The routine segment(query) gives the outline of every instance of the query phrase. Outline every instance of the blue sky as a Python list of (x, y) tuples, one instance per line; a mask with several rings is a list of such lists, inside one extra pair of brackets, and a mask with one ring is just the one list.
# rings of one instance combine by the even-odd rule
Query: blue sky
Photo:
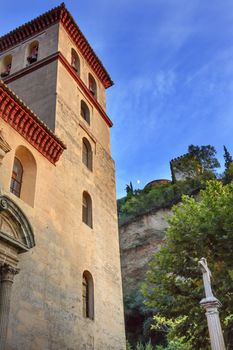
[[(111, 0), (70, 0), (65, 3), (90, 43), (106, 67), (115, 83), (113, 87), (107, 90), (107, 112), (115, 124), (111, 131), (113, 157), (116, 161), (117, 193), (118, 197), (123, 196), (126, 183), (132, 181), (135, 188), (142, 188), (149, 181), (160, 178), (170, 178), (169, 160), (186, 152), (188, 145), (192, 143), (200, 145), (211, 144), (215, 146), (218, 152), (218, 157), (222, 162), (223, 144), (233, 153), (233, 0), (225, 0)], [(9, 0), (1, 3), (1, 35), (59, 4), (55, 1), (34, 1), (22, 0), (17, 2)]]

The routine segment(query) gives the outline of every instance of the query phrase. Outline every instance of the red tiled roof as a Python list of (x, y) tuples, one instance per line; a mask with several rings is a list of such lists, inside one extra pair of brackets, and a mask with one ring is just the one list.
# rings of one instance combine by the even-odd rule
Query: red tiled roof
[(9, 124), (21, 135), (34, 147), (42, 154), (52, 163), (55, 164), (59, 159), (63, 151), (66, 147), (62, 141), (28, 108), (18, 96), (13, 93), (4, 82), (0, 80), (0, 116), (3, 120)]
[(66, 8), (64, 2), (59, 6), (54, 8), (31, 21), (19, 27), (5, 35), (0, 38), (0, 53), (12, 47), (42, 31), (56, 23), (61, 23), (78, 48), (93, 70), (101, 81), (105, 88), (107, 88), (113, 85), (113, 81), (100, 60), (95, 53), (73, 18), (69, 12)]

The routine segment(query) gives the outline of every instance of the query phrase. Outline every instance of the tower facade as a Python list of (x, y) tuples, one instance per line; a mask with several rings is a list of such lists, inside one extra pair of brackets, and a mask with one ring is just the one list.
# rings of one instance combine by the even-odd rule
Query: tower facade
[(0, 292), (0, 327), (1, 349), (17, 350), (34, 349), (52, 350), (67, 349), (125, 350), (124, 324), (119, 249), (115, 188), (115, 172), (110, 150), (110, 128), (112, 124), (106, 113), (105, 89), (112, 85), (111, 78), (66, 8), (62, 4), (43, 15), (0, 38), (0, 73), (3, 80), (0, 84), (0, 272), (1, 279)]

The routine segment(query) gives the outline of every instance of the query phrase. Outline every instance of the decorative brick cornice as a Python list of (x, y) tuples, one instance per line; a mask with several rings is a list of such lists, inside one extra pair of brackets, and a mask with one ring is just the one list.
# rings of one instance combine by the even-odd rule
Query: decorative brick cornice
[(66, 8), (64, 2), (61, 5), (45, 13), (31, 21), (19, 27), (5, 35), (0, 38), (0, 53), (12, 47), (44, 30), (52, 25), (56, 23), (61, 23), (78, 49), (82, 54), (88, 63), (102, 83), (106, 89), (107, 88), (113, 85), (113, 81), (112, 81), (110, 76), (99, 59), (69, 12)]
[(0, 79), (0, 116), (3, 120), (9, 124), (21, 135), (34, 147), (42, 154), (52, 163), (55, 164), (59, 159), (63, 151), (66, 147), (59, 138), (57, 138), (51, 130), (28, 108)]
[(112, 127), (113, 123), (112, 122), (104, 110), (98, 102), (91, 93), (85, 84), (80, 78), (71, 66), (70, 64), (62, 54), (61, 52), (56, 52), (58, 53), (53, 54), (48, 57), (37, 62), (29, 66), (24, 68), (17, 72), (5, 78), (4, 80), (7, 84), (25, 75), (30, 73), (35, 70), (40, 68), (56, 60), (59, 60), (64, 66), (69, 73), (75, 80), (86, 96), (89, 100), (96, 108), (109, 127)]

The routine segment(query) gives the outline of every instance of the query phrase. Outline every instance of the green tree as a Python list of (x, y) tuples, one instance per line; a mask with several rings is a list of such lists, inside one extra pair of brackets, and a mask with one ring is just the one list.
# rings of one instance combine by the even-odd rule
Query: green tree
[(189, 145), (188, 149), (188, 153), (195, 159), (198, 161), (201, 167), (201, 172), (204, 173), (204, 172), (211, 173), (215, 172), (215, 169), (220, 167), (220, 163), (216, 157), (216, 151), (214, 147), (210, 145), (202, 146)]
[(131, 345), (127, 340), (126, 342), (126, 350), (133, 350), (132, 346)]
[(233, 179), (233, 161), (232, 157), (226, 147), (224, 145), (224, 151), (225, 169), (223, 179), (224, 183), (230, 183)]
[[(144, 345), (142, 344), (144, 343), (139, 342), (136, 344), (136, 348), (133, 348), (136, 350), (153, 350), (153, 346), (152, 346), (150, 341)], [(127, 341), (126, 344), (126, 350), (133, 350), (133, 349), (132, 345)]]
[(127, 194), (127, 197), (129, 197), (133, 196), (134, 192), (133, 186), (131, 181), (130, 180), (130, 184), (127, 184), (125, 189)]
[(135, 288), (132, 288), (128, 282), (123, 291), (124, 299), (125, 322), (126, 328), (126, 336), (131, 345), (136, 346), (137, 342), (144, 343), (148, 342), (148, 340), (152, 338), (156, 341), (161, 339), (161, 334), (155, 330), (151, 330), (152, 316), (153, 316), (151, 310), (147, 310), (147, 309), (143, 301), (144, 299), (140, 289), (139, 285), (135, 284)]
[(224, 148), (224, 155), (225, 165), (225, 169), (228, 170), (230, 166), (233, 162), (232, 156), (230, 154), (225, 145)]
[(153, 345), (152, 347), (150, 340), (147, 344), (143, 345), (141, 342), (137, 343), (136, 348), (135, 350), (153, 350)]
[(168, 346), (158, 346), (157, 345), (156, 350), (191, 350), (190, 347), (188, 347), (184, 344), (182, 340), (178, 339), (176, 339), (169, 341), (170, 342), (166, 345)]
[(225, 186), (219, 181), (208, 181), (206, 189), (201, 191), (199, 202), (188, 196), (183, 197), (182, 205), (173, 207), (173, 215), (170, 219), (166, 239), (159, 252), (155, 254), (149, 270), (143, 290), (147, 307), (156, 310), (156, 314), (167, 319), (174, 320), (181, 317), (182, 322), (168, 332), (170, 342), (176, 337), (191, 346), (191, 349), (200, 349), (205, 350), (210, 348), (208, 336), (207, 323), (204, 310), (200, 307), (199, 303), (204, 294), (201, 272), (197, 262), (202, 256), (206, 257), (213, 276), (212, 283), (215, 295), (222, 303), (222, 308), (220, 312), (225, 340), (229, 349), (233, 349), (233, 318), (232, 314), (233, 306), (233, 261), (232, 257), (233, 245), (233, 182)]

